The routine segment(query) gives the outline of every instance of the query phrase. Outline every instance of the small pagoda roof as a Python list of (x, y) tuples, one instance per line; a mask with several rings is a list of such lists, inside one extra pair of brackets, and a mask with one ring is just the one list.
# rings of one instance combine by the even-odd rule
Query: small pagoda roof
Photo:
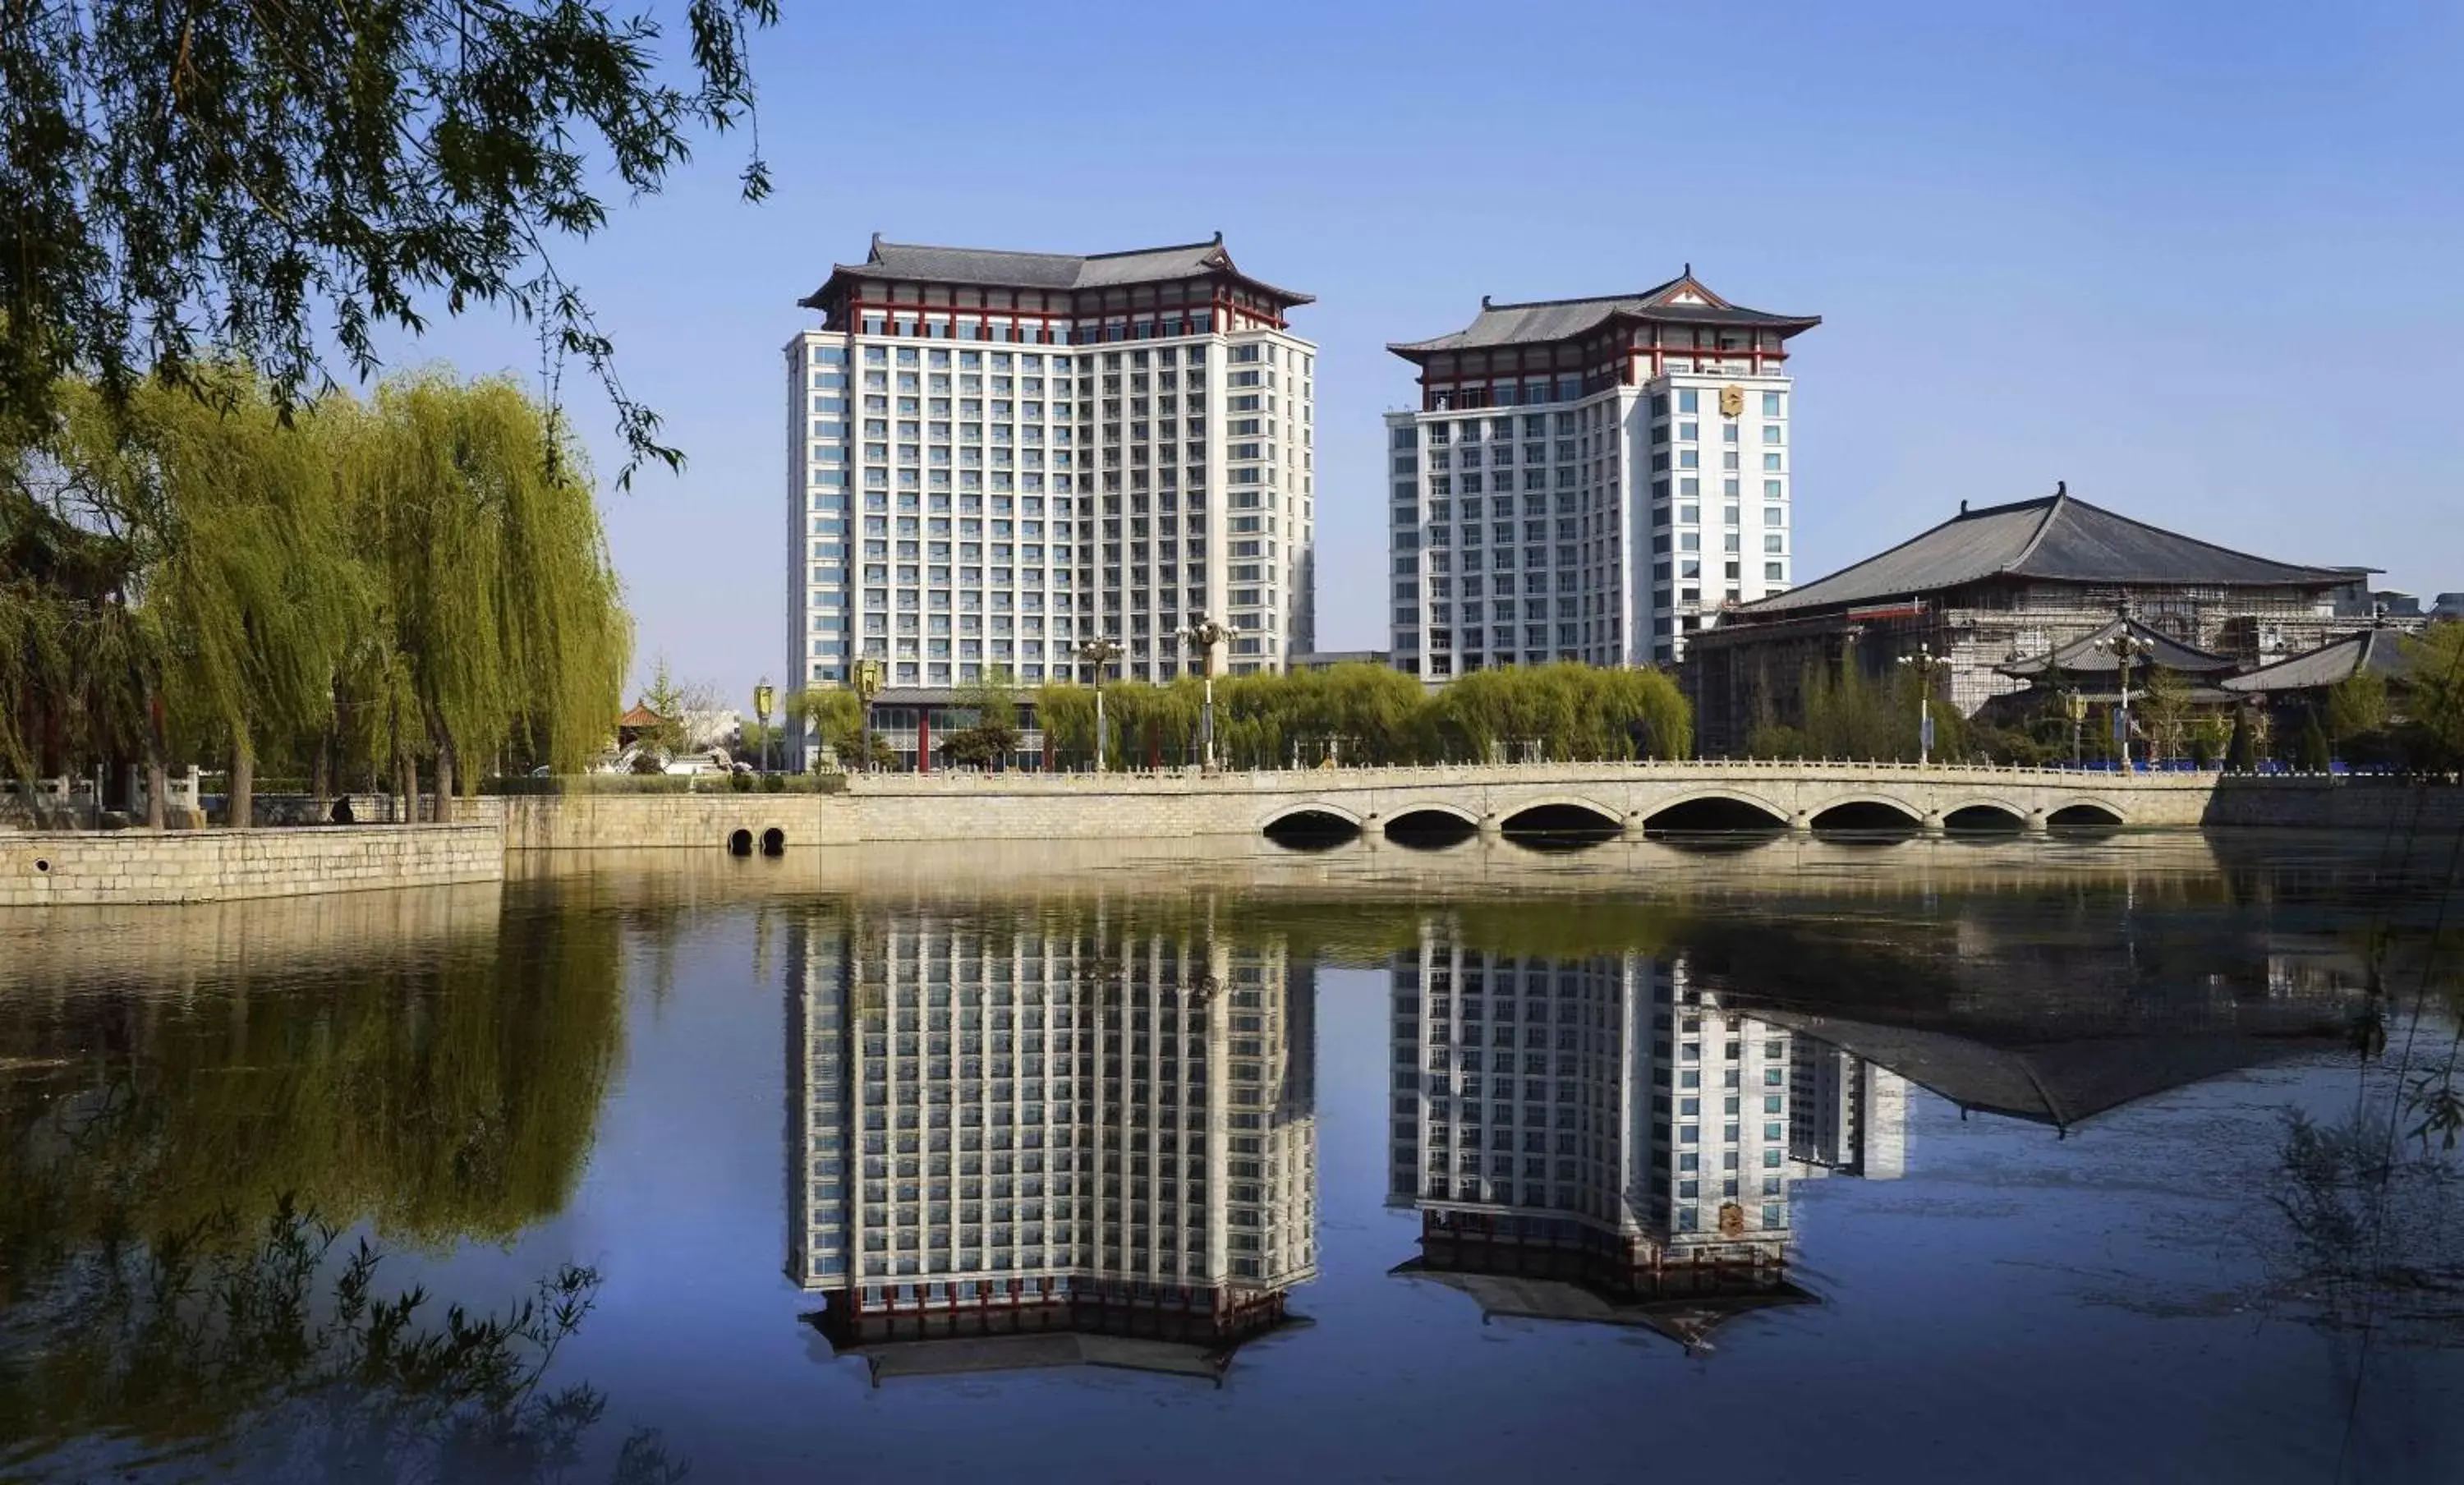
[(2134, 641), (2131, 669), (2142, 672), (2151, 666), (2188, 675), (2211, 675), (2236, 669), (2237, 660), (2185, 644), (2127, 615), (2119, 615), (2101, 627), (2040, 655), (2028, 657), (1996, 668), (2003, 675), (2025, 678), (2063, 676), (2093, 677), (2120, 676), (2121, 659), (2107, 647), (2125, 633)]
[(1971, 510), (1964, 502), (1958, 516), (1875, 556), (1791, 590), (1740, 607), (1723, 622), (1749, 621), (1823, 609), (1915, 598), (1998, 577), (2101, 586), (2331, 588), (2350, 584), (2373, 569), (2299, 565), (2247, 554), (2141, 522), (2057, 491), (2052, 496)]
[(1692, 274), (1689, 266), (1681, 276), (1637, 293), (1577, 299), (1499, 304), (1484, 297), (1481, 314), (1463, 330), (1419, 342), (1389, 344), (1388, 350), (1410, 361), (1440, 352), (1559, 342), (1585, 335), (1617, 320), (1641, 323), (1675, 323), (1777, 329), (1789, 336), (1819, 324), (1819, 317), (1783, 315), (1733, 305), (1707, 289)]
[(617, 725), (623, 729), (649, 729), (665, 725), (667, 720), (645, 706), (637, 704), (626, 712), (618, 719)]
[(2243, 694), (2271, 694), (2323, 689), (2361, 674), (2374, 674), (2389, 679), (2404, 679), (2411, 674), (2416, 660), (2401, 631), (2378, 627), (2348, 635), (2310, 651), (2221, 681), (2222, 690)]
[(830, 283), (847, 277), (1070, 292), (1221, 276), (1239, 278), (1289, 306), (1313, 302), (1312, 297), (1271, 285), (1242, 273), (1231, 260), (1220, 232), (1207, 241), (1093, 255), (1081, 255), (892, 243), (874, 233), (867, 258), (860, 264), (833, 264), (829, 282), (801, 302), (805, 307), (822, 308)]

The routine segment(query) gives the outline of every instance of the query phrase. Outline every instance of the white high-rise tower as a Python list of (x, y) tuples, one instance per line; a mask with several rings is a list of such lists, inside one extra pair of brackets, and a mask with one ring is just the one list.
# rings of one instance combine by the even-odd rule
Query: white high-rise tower
[(1572, 659), (1601, 665), (1671, 664), (1682, 655), (1686, 636), (1715, 622), (1721, 610), (1787, 589), (1793, 577), (1792, 399), (1786, 342), (1820, 321), (1733, 306), (1695, 279), (1690, 271), (1641, 294), (1484, 307), (1470, 326), (1448, 336), (1388, 347), (1419, 368), (1419, 410), (1388, 413), (1391, 479), (1392, 646), (1396, 667), (1436, 681), (1483, 668)]
[(1112, 675), (1158, 680), (1199, 669), (1179, 633), (1202, 613), (1230, 634), (1214, 663), (1221, 674), (1278, 669), (1313, 646), (1313, 345), (1288, 332), (1287, 312), (1310, 299), (1238, 271), (1219, 236), (1199, 244), (1085, 256), (873, 243), (862, 263), (838, 265), (803, 304), (823, 319), (787, 344), (789, 676), (803, 685), (846, 682), (856, 656), (879, 657), (891, 687), (949, 689), (1001, 666), (1024, 684), (1092, 675), (1074, 658), (1084, 642), (1101, 635), (1121, 647)]

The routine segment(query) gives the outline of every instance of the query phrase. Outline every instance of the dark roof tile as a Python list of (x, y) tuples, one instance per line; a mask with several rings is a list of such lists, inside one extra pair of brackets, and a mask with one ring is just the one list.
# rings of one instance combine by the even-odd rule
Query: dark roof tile
[(2359, 570), (2291, 565), (2242, 553), (2131, 520), (2064, 494), (1960, 513), (1949, 521), (1859, 563), (1796, 588), (1744, 606), (1730, 617), (1746, 620), (1790, 615), (1820, 608), (1866, 604), (1939, 592), (1996, 576), (2106, 585), (2329, 588), (2353, 581)]

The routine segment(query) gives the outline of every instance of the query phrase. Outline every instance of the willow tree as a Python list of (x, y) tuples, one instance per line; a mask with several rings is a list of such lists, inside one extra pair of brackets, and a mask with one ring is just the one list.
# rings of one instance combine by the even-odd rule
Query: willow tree
[(560, 770), (576, 770), (601, 742), (618, 708), (629, 653), (630, 630), (581, 456), (555, 416), (504, 379), (460, 385), (437, 374), (392, 380), (379, 390), (356, 525), (381, 571), (376, 674), (394, 696), (403, 736), (416, 732), (435, 768), (436, 820), (450, 821), (457, 780), (469, 782), (465, 761), (485, 757), (517, 737)]
[(228, 363), (212, 368), (189, 390), (149, 384), (117, 410), (93, 388), (75, 388), (67, 399), (59, 442), (62, 463), (110, 482), (107, 502), (140, 534), (145, 555), (135, 610), (146, 667), (159, 678), (146, 719), (150, 809), (160, 809), (162, 742), (230, 762), (230, 824), (249, 824), (254, 763), (266, 741), (288, 743), (319, 727), (330, 707), (334, 671), (366, 612), (366, 585), (350, 550), (334, 445), (358, 413), (345, 398), (285, 421), (252, 369)]
[(45, 451), (22, 443), (3, 450), (6, 478), (0, 478), (0, 757), (24, 784), (30, 808), (34, 802), (32, 779), (75, 756), (131, 751), (145, 735), (158, 671), (131, 609), (142, 555), (124, 526), (108, 522), (99, 504), (116, 486), (99, 471), (65, 469)]

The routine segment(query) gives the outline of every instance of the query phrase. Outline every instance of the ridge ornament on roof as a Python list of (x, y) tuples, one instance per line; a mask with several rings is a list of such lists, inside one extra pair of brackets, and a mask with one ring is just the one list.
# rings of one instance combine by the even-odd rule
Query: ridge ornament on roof
[(1485, 295), (1480, 315), (1463, 330), (1420, 342), (1390, 343), (1387, 349), (1407, 360), (1447, 351), (1564, 341), (1586, 335), (1615, 321), (1749, 327), (1776, 330), (1784, 339), (1820, 324), (1820, 317), (1778, 314), (1733, 305), (1694, 277), (1689, 261), (1679, 276), (1638, 293), (1564, 299), (1501, 303)]

